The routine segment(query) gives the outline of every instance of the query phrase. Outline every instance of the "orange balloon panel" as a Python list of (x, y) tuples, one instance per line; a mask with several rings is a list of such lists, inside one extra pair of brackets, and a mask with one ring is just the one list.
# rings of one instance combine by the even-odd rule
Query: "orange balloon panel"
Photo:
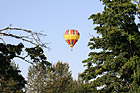
[(71, 29), (70, 30), (66, 30), (64, 34), (65, 41), (68, 43), (71, 48), (73, 48), (73, 47), (76, 43), (78, 40), (80, 36), (80, 34), (77, 30)]

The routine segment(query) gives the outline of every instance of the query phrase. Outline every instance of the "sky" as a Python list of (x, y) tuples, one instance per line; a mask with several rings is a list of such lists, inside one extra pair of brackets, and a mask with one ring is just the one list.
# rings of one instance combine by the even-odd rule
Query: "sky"
[[(88, 55), (91, 51), (87, 45), (91, 36), (97, 36), (96, 31), (93, 30), (95, 26), (93, 25), (92, 20), (88, 20), (89, 17), (93, 14), (104, 11), (103, 10), (103, 6), (100, 0), (0, 0), (0, 29), (2, 29), (12, 24), (12, 27), (15, 27), (28, 29), (33, 31), (34, 32), (41, 32), (42, 30), (42, 33), (47, 34), (47, 37), (43, 38), (42, 42), (46, 42), (51, 43), (47, 45), (51, 48), (51, 50), (45, 49), (44, 50), (47, 57), (47, 60), (53, 64), (55, 64), (59, 61), (65, 62), (69, 64), (70, 68), (70, 71), (72, 71), (72, 75), (74, 79), (77, 79), (79, 73), (83, 72), (85, 68), (83, 63), (81, 62), (89, 57), (88, 56)], [(75, 29), (79, 31), (80, 35), (80, 37), (78, 41), (74, 47), (72, 52), (69, 46), (65, 41), (64, 38), (64, 32), (68, 29)], [(27, 76), (29, 64), (25, 62), (15, 60), (18, 65), (19, 63), (19, 67), (23, 76), (26, 78)], [(7, 43), (18, 44), (18, 42), (22, 42), (11, 38), (4, 38), (5, 42)], [(34, 46), (27, 43), (24, 44), (31, 47)], [(14, 33), (19, 33), (17, 32), (11, 32)], [(94, 51), (96, 50), (91, 50)]]

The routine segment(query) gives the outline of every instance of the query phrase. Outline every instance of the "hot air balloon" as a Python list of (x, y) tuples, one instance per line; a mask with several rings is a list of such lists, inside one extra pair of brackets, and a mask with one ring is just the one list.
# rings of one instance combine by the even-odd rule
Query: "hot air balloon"
[(80, 36), (80, 34), (77, 30), (73, 29), (68, 29), (70, 30), (66, 30), (64, 34), (65, 41), (68, 43), (71, 48), (71, 51), (74, 45), (75, 45), (78, 40)]

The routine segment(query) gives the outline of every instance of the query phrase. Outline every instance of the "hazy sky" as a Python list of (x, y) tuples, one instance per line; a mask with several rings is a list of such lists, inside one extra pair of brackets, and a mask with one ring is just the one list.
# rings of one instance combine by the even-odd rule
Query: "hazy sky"
[[(92, 29), (96, 26), (93, 26), (92, 21), (87, 19), (91, 16), (89, 15), (95, 14), (99, 12), (102, 12), (103, 8), (103, 7), (102, 3), (97, 0), (0, 0), (0, 29), (4, 28), (12, 24), (12, 27), (16, 27), (28, 29), (29, 29), (36, 32), (44, 31), (42, 32), (48, 35), (43, 41), (47, 42), (51, 42), (50, 46), (51, 50), (49, 51), (45, 48), (45, 53), (47, 57), (48, 61), (53, 62), (51, 63), (56, 63), (59, 61), (65, 62), (69, 63), (70, 67), (70, 69), (72, 72), (72, 76), (76, 79), (78, 75), (78, 73), (83, 72), (84, 69), (82, 61), (88, 58), (88, 53), (91, 51), (87, 45), (90, 38), (90, 34), (94, 36), (97, 36), (96, 32)], [(70, 50), (70, 48), (64, 39), (64, 32), (68, 29), (76, 29), (80, 32), (80, 36), (79, 40), (76, 44), (73, 49), (73, 51)], [(20, 61), (16, 63), (18, 63), (24, 77), (27, 77), (28, 67), (30, 64), (23, 62)], [(18, 42), (10, 38), (9, 38), (5, 40), (8, 43), (16, 43)], [(27, 45), (31, 47), (33, 46)]]

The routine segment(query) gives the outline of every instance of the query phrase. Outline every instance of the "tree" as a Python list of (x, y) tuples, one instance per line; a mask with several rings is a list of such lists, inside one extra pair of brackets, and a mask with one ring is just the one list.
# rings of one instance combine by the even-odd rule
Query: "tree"
[(47, 76), (47, 72), (50, 67), (49, 67), (51, 64), (46, 65), (38, 63), (35, 65), (33, 65), (29, 67), (27, 81), (28, 83), (25, 90), (26, 90), (27, 93), (43, 93), (41, 92), (45, 93), (46, 85)]
[(69, 65), (67, 63), (63, 63), (59, 61), (56, 65), (53, 65), (53, 70), (49, 70), (47, 74), (48, 75), (48, 79), (46, 83), (47, 83), (47, 84), (46, 88), (47, 86), (46, 93), (63, 93), (71, 87), (71, 82), (72, 84), (73, 79), (71, 75), (72, 74), (70, 70), (69, 72)]
[[(8, 93), (15, 92), (13, 93), (21, 91), (22, 93), (22, 90), (24, 87), (26, 83), (25, 79), (24, 78), (20, 73), (21, 71), (17, 69), (17, 68), (14, 64), (13, 65), (11, 61), (15, 56), (16, 54), (20, 53), (22, 48), (23, 48), (23, 45), (22, 44), (14, 45), (7, 45), (7, 47), (4, 44), (0, 43), (0, 92)], [(12, 48), (13, 50), (14, 51), (9, 51), (7, 48), (10, 48), (8, 49)]]
[(94, 87), (93, 89), (90, 83), (85, 81), (84, 81), (79, 75), (78, 80), (73, 80), (75, 81), (71, 82), (71, 87), (64, 92), (65, 93), (96, 93), (97, 91)]
[[(12, 65), (11, 64), (13, 59), (15, 58), (19, 58), (31, 64), (35, 64), (39, 62), (39, 63), (43, 65), (47, 65), (51, 64), (46, 60), (45, 54), (44, 56), (42, 47), (49, 48), (45, 45), (46, 44), (41, 42), (40, 36), (47, 36), (41, 33), (37, 33), (30, 30), (18, 28), (12, 28), (10, 26), (0, 30), (0, 35), (21, 40), (26, 41), (24, 42), (29, 42), (30, 44), (35, 45), (35, 47), (27, 48), (24, 47), (23, 43), (19, 43), (18, 45), (6, 44), (5, 40), (2, 38), (0, 38), (3, 42), (4, 43), (0, 43), (0, 92), (13, 93), (19, 92), (23, 92), (22, 90), (25, 86), (26, 82), (24, 78), (20, 73), (21, 71), (17, 68)], [(10, 33), (13, 31), (18, 31), (18, 33), (14, 34), (15, 33)], [(21, 33), (23, 35), (17, 34), (21, 32)], [(26, 34), (23, 33), (25, 32)]]
[(94, 37), (91, 38), (89, 44), (91, 50), (96, 49), (100, 49), (101, 51), (99, 52), (93, 51), (89, 53), (89, 58), (83, 61), (83, 63), (85, 63), (87, 68), (86, 69), (81, 75), (85, 80), (89, 80), (94, 79), (91, 83), (93, 87), (98, 88), (99, 91), (105, 93), (121, 93), (136, 92), (140, 92), (140, 35), (139, 26), (135, 21), (135, 17), (137, 14), (137, 8), (135, 4), (130, 0), (99, 0), (103, 2), (104, 6), (104, 11), (101, 13), (99, 13), (91, 15), (89, 19), (93, 19), (93, 24), (97, 24), (98, 25), (94, 28), (100, 36)]
[(28, 78), (28, 82), (27, 87), (26, 89), (27, 93), (32, 93), (30, 92), (35, 93), (61, 93), (65, 91), (70, 87), (72, 80), (71, 72), (69, 70), (69, 65), (66, 63), (58, 62), (58, 63), (50, 67), (40, 66), (42, 65), (38, 64), (35, 66), (31, 66), (29, 67)]

